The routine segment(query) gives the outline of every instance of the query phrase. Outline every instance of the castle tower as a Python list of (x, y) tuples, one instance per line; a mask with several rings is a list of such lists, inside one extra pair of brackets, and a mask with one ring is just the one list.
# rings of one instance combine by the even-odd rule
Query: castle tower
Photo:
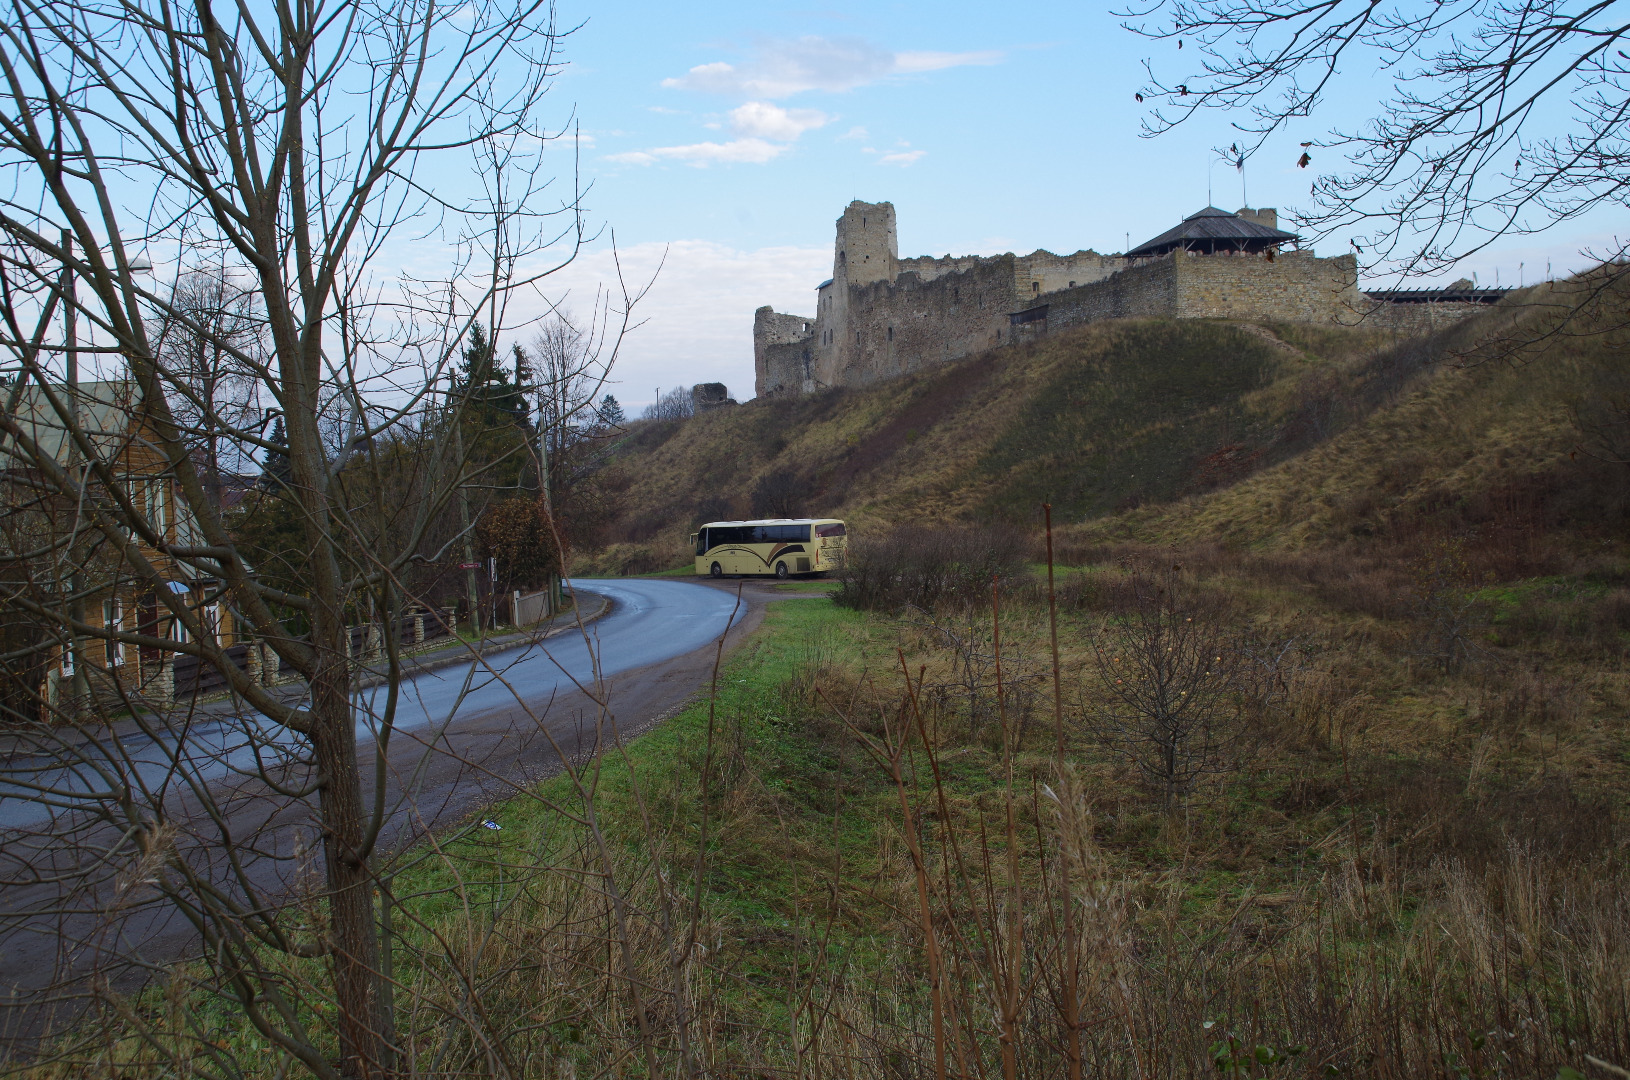
[(891, 202), (867, 203), (856, 200), (850, 203), (836, 223), (836, 237), (833, 279), (838, 284), (863, 285), (878, 281), (894, 281), (898, 267), (898, 252), (895, 210)]

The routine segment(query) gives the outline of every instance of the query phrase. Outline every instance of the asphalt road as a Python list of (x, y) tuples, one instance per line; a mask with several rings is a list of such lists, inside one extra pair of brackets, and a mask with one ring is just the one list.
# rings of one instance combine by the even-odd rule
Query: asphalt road
[[(717, 640), (730, 619), (736, 598), (720, 590), (677, 579), (575, 580), (573, 588), (609, 598), (610, 613), (588, 625), (588, 634), (570, 632), (416, 675), (401, 688), (392, 716), (393, 733), (430, 746), (453, 731), (478, 726), (493, 714), (522, 713), (536, 719), (583, 686), (693, 652)], [(14, 752), (0, 769), (0, 831), (36, 827), (80, 798), (105, 789), (110, 771), (155, 791), (183, 758), (190, 777), (211, 784), (257, 769), (268, 757), (299, 750), (297, 737), (256, 715), (235, 712), (229, 703), (202, 707), (165, 728), (124, 722), (114, 738), (80, 743), (78, 753), (55, 757)], [(356, 697), (358, 739), (366, 747), (383, 725), (388, 693), (378, 686)], [(33, 796), (41, 784), (54, 792), (48, 803)]]
[[(229, 706), (195, 711), (182, 738), (128, 729), (71, 765), (10, 753), (0, 765), (0, 998), (10, 989), (16, 1001), (79, 982), (92, 970), (126, 986), (196, 948), (196, 933), (157, 896), (136, 900), (122, 894), (116, 918), (106, 915), (108, 892), (129, 887), (117, 861), (102, 856), (120, 821), (72, 810), (73, 804), (108, 789), (109, 769), (163, 804), (178, 829), (177, 845), (221, 887), (266, 903), (291, 896), (309, 867), (298, 855), (316, 842), (314, 796), (274, 792), (272, 781), (297, 781), (306, 765), (301, 747), (256, 717), (231, 716)], [(681, 579), (576, 580), (574, 588), (610, 598), (610, 612), (578, 631), (420, 674), (401, 687), (385, 764), (383, 850), (402, 849), (561, 769), (563, 757), (581, 759), (614, 738), (630, 738), (675, 711), (706, 683), (728, 624), (727, 649), (760, 623), (766, 600), (792, 598), (753, 581), (707, 584)], [(356, 696), (360, 757), (366, 767), (374, 755), (373, 730), (387, 693), (380, 687)], [(225, 835), (254, 838), (253, 851), (229, 871), (217, 855)], [(30, 773), (58, 790), (55, 807), (19, 795), (18, 782)], [(0, 1026), (29, 1037), (52, 1025), (26, 1009)]]

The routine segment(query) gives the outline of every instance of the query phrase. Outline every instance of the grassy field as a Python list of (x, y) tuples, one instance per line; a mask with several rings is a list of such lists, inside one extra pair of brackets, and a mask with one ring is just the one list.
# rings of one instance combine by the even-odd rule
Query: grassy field
[[(716, 704), (698, 704), (598, 768), (596, 807), (637, 914), (628, 936), (639, 942), (655, 1058), (679, 1066), (684, 1042), (706, 1070), (861, 1075), (934, 1074), (936, 1038), (957, 1075), (998, 1074), (1007, 1047), (1022, 1075), (1066, 1075), (1071, 1054), (1060, 998), (1075, 979), (1082, 1067), (1090, 1074), (1168, 1076), (1224, 1074), (1304, 1076), (1551, 1076), (1595, 1058), (1630, 1061), (1630, 922), (1622, 820), (1630, 776), (1623, 675), (1605, 670), (1592, 633), (1521, 635), (1447, 668), (1423, 650), (1417, 616), (1376, 617), (1357, 633), (1350, 614), (1272, 570), (1240, 562), (1193, 566), (1174, 579), (1199, 611), (1244, 624), (1276, 687), (1241, 724), (1239, 743), (1169, 809), (1093, 729), (1108, 691), (1090, 642), (1129, 624), (1134, 571), (1122, 562), (1061, 573), (1064, 754), (1056, 747), (1043, 605), (1037, 581), (1013, 581), (1002, 627), (1002, 690), (989, 613), (976, 608), (907, 617), (857, 613), (814, 601), (777, 606), (751, 644), (723, 668)], [(627, 1024), (631, 986), (582, 960), (547, 964), (550, 982), (519, 982), (510, 1008), (587, 1024), (569, 1053), (577, 1073), (609, 1067), (615, 1045), (633, 1056), (643, 1036)], [(540, 796), (496, 809), (514, 865), (573, 866), (569, 782), (557, 779)], [(563, 923), (540, 886), (536, 907), (515, 906), (510, 933), (550, 956), (563, 950), (542, 928)], [(1545, 590), (1586, 628), (1606, 589)], [(685, 940), (697, 942), (689, 983), (664, 982), (662, 960)], [(1488, 623), (1508, 622), (1524, 598), (1489, 595)], [(427, 895), (454, 895), (441, 876), (422, 885)]]
[[(683, 424), (638, 426), (624, 452), (629, 497), (618, 540), (581, 569), (682, 575), (684, 523), (751, 511), (709, 499), (794, 467), (855, 528), (854, 567), (842, 580), (797, 582), (697, 700), (634, 742), (618, 737), (615, 708), (600, 717), (603, 752), (482, 813), (501, 829), (470, 823), (393, 862), (382, 885), (395, 926), (394, 1007), (413, 1075), (924, 1077), (1622, 1078), (1630, 1062), (1630, 570), (1619, 427), (1630, 414), (1624, 330), (1553, 336), (1540, 357), (1494, 346), (1531, 314), (1501, 309), (1434, 340), (1399, 343), (1355, 331), (1133, 322), (1100, 327), (860, 390), (723, 410)], [(119, 1076), (179, 1076), (205, 1056), (269, 1078), (290, 1064), (219, 1001), (189, 1009), (221, 976), (202, 969), (177, 973), (86, 1044), (129, 1062)], [(313, 1028), (326, 1031), (320, 960), (286, 960), (279, 976)], [(1026, 527), (1055, 501), (1058, 647), (1053, 651), (1042, 549)]]
[[(1127, 552), (1112, 561), (1059, 570), (1059, 711), (1055, 714), (1042, 579), (1022, 572), (1002, 586), (1000, 624), (980, 598), (929, 613), (856, 612), (816, 599), (773, 605), (760, 631), (721, 667), (715, 690), (632, 743), (609, 737), (605, 753), (483, 812), (500, 830), (472, 823), (397, 861), (392, 871), (395, 1004), (412, 1075), (594, 1076), (684, 1073), (880, 1077), (1070, 1074), (1128, 1076), (1553, 1077), (1630, 1057), (1630, 881), (1624, 824), (1630, 745), (1621, 719), (1630, 691), (1601, 617), (1619, 585), (1566, 577), (1521, 588), (1461, 590), (1478, 609), (1477, 650), (1449, 664), (1430, 639), (1436, 624), (1412, 609), (1358, 616), (1278, 564), (1211, 555), (1172, 571)], [(1205, 649), (1236, 649), (1265, 680), (1230, 712), (1211, 767), (1167, 802), (1101, 724), (1140, 645), (1141, 587), (1158, 578), (1175, 626), (1206, 625)], [(124, 1032), (125, 1077), (174, 1074), (152, 1043), (197, 1044), (199, 1031), (249, 1075), (272, 1076), (282, 1065), (237, 1013), (214, 1004), (193, 1012), (188, 1031), (152, 1038), (186, 1014), (174, 990), (132, 1004), (150, 1042)], [(326, 1024), (315, 961), (288, 961), (287, 986), (311, 988), (308, 1022)], [(1532, 603), (1550, 604), (1550, 624), (1518, 616)]]

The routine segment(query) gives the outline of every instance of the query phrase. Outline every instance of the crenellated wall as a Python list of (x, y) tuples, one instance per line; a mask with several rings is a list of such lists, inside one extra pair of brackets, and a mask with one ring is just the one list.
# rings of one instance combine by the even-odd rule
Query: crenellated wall
[[(851, 203), (836, 224), (833, 278), (818, 288), (815, 317), (784, 315), (765, 307), (755, 313), (754, 342), (757, 395), (809, 393), (824, 387), (861, 384), (968, 356), (981, 350), (1098, 320), (1134, 317), (1249, 320), (1383, 326), (1410, 335), (1430, 332), (1484, 308), (1481, 303), (1381, 303), (1359, 290), (1356, 257), (1321, 258), (1302, 250), (1231, 254), (1201, 254), (1180, 250), (1167, 255), (1135, 259), (1083, 250), (1067, 256), (1039, 250), (1028, 255), (897, 258), (895, 211), (890, 203)], [(1275, 210), (1241, 210), (1239, 215), (1275, 228)]]

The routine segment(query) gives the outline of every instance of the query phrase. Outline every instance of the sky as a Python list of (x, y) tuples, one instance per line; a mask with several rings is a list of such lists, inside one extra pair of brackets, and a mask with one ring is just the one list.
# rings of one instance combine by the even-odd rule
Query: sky
[[(754, 309), (766, 303), (788, 313), (812, 314), (814, 287), (831, 274), (833, 224), (849, 200), (890, 201), (896, 208), (901, 256), (1121, 250), (1156, 235), (1205, 205), (1295, 207), (1305, 202), (1312, 175), (1296, 167), (1301, 142), (1362, 117), (1385, 89), (1372, 77), (1349, 78), (1324, 111), (1277, 136), (1240, 175), (1214, 152), (1236, 138), (1227, 116), (1214, 114), (1154, 139), (1139, 137), (1148, 106), (1135, 101), (1148, 59), (1170, 74), (1183, 64), (1173, 45), (1139, 38), (1100, 4), (1038, 2), (1019, 7), (955, 2), (711, 3), (696, 5), (560, 0), (564, 65), (552, 90), (560, 167), (569, 172), (575, 149), (588, 223), (598, 239), (544, 285), (547, 297), (581, 316), (608, 282), (648, 288), (619, 354), (610, 389), (633, 416), (662, 388), (718, 380), (740, 401), (753, 396), (751, 333)], [(1504, 244), (1460, 268), (1484, 284), (1528, 282), (1584, 265), (1580, 250), (1604, 243), (1613, 224), (1598, 217)], [(1348, 250), (1338, 236), (1319, 246), (1324, 255)]]

